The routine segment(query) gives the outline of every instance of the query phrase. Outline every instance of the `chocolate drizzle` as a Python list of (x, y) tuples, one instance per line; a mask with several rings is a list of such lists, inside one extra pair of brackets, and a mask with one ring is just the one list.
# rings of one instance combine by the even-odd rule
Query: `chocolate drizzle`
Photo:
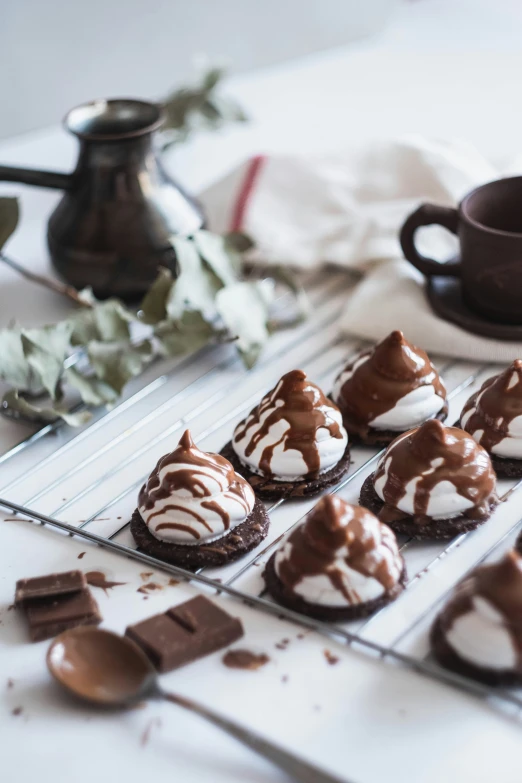
[[(438, 396), (446, 401), (446, 391), (437, 371), (426, 353), (406, 340), (402, 332), (395, 330), (372, 349), (362, 354), (339, 375), (334, 385), (336, 389), (335, 399), (343, 415), (343, 423), (348, 432), (362, 436), (367, 435), (371, 421), (393, 409), (400, 400), (420, 386), (431, 385)], [(347, 376), (343, 382), (343, 375)]]
[(462, 513), (474, 517), (487, 516), (496, 500), (495, 487), (495, 476), (488, 453), (464, 431), (454, 427), (446, 427), (437, 419), (426, 421), (422, 426), (396, 438), (389, 447), (380, 461), (374, 477), (374, 485), (381, 478), (387, 475), (382, 493), (385, 503), (379, 515), (382, 522), (391, 521), (397, 517), (398, 504), (405, 495), (410, 482), (417, 480), (413, 499), (414, 515), (426, 516), (431, 494), (436, 485), (444, 481), (450, 482), (461, 496), (473, 503), (473, 507)]
[(272, 460), (276, 447), (282, 444), (285, 451), (294, 450), (300, 452), (307, 468), (306, 479), (317, 476), (320, 470), (320, 456), (317, 446), (317, 431), (324, 427), (332, 438), (341, 439), (345, 436), (339, 423), (329, 415), (329, 410), (337, 410), (336, 406), (326, 397), (320, 388), (308, 380), (303, 370), (293, 370), (282, 377), (274, 389), (263, 398), (257, 407), (253, 409), (245, 421), (238, 425), (234, 434), (233, 443), (239, 443), (245, 438), (250, 438), (244, 452), (247, 457), (251, 456), (258, 445), (269, 433), (270, 429), (282, 421), (288, 422), (288, 426), (278, 440), (264, 447), (258, 467), (264, 476), (273, 477)]
[(498, 562), (478, 567), (458, 586), (454, 594), (442, 611), (439, 619), (442, 632), (447, 634), (457, 619), (475, 610), (473, 599), (479, 597), (489, 602), (502, 616), (502, 623), (510, 635), (518, 657), (517, 667), (522, 673), (522, 557), (513, 549)]
[[(478, 442), (489, 452), (504, 439), (509, 436), (509, 425), (517, 417), (522, 416), (522, 360), (517, 359), (501, 373), (486, 380), (479, 391), (468, 400), (461, 414), (461, 426), (473, 436), (479, 431), (483, 432)], [(473, 411), (469, 418), (465, 418), (469, 411)]]
[[(197, 542), (203, 537), (199, 525), (212, 535), (231, 529), (231, 516), (215, 497), (236, 501), (244, 512), (245, 518), (250, 514), (253, 496), (248, 483), (235, 472), (231, 464), (220, 455), (204, 452), (198, 449), (187, 429), (174, 451), (161, 458), (139, 493), (138, 504), (141, 513), (148, 525), (166, 514), (172, 518), (179, 511), (180, 522), (169, 519), (153, 526), (153, 532), (164, 530), (177, 530), (189, 535)], [(200, 512), (202, 508), (215, 513), (221, 521), (222, 529), (215, 531), (208, 519)], [(195, 525), (191, 525), (187, 517), (194, 519)]]
[(276, 565), (277, 575), (286, 588), (293, 590), (305, 578), (323, 575), (327, 577), (334, 589), (342, 594), (349, 605), (360, 603), (362, 599), (349, 584), (345, 573), (338, 567), (342, 559), (350, 569), (377, 580), (387, 592), (398, 583), (403, 569), (403, 563), (398, 551), (394, 534), (369, 511), (359, 506), (352, 506), (335, 495), (325, 495), (301, 524), (292, 532), (280, 553)]

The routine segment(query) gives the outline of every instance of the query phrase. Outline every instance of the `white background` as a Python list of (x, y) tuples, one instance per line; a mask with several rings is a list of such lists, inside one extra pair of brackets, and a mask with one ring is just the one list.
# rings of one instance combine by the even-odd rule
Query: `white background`
[[(195, 190), (236, 160), (254, 151), (275, 149), (330, 150), (367, 139), (411, 132), (466, 138), (494, 157), (510, 156), (522, 147), (520, 77), (522, 71), (520, 3), (442, 0), (409, 3), (382, 36), (352, 47), (234, 78), (229, 91), (246, 102), (255, 121), (249, 128), (236, 129), (217, 139), (202, 139), (174, 155), (170, 165)], [(406, 783), (520, 782), (520, 726), (475, 701), (398, 669), (391, 669), (338, 647), (341, 663), (330, 668), (323, 659), (324, 640), (313, 635), (299, 642), (292, 626), (262, 618), (241, 607), (250, 649), (271, 650), (273, 663), (257, 673), (228, 672), (215, 656), (168, 677), (166, 682), (223, 709), (303, 754), (340, 763), (347, 778), (360, 783), (399, 781)], [(75, 566), (85, 545), (32, 525), (0, 521), (0, 663), (2, 779), (21, 783), (42, 779), (55, 781), (163, 781), (244, 783), (283, 780), (271, 768), (208, 727), (167, 705), (152, 705), (125, 715), (92, 715), (61, 697), (51, 685), (44, 667), (45, 644), (29, 645), (19, 615), (9, 610), (16, 578)], [(98, 595), (106, 626), (121, 631), (127, 623), (162, 609), (192, 593), (188, 587), (166, 589), (139, 605), (135, 600), (140, 567), (90, 547), (84, 562), (129, 583), (108, 597)], [(8, 251), (35, 269), (49, 271), (43, 242), (45, 219), (58, 194), (7, 186), (2, 191), (23, 193), (23, 222)], [(69, 170), (76, 155), (75, 143), (57, 127), (1, 144), (0, 161)], [(25, 323), (39, 323), (65, 313), (66, 304), (0, 268), (0, 325), (15, 316)], [(0, 429), (3, 449), (23, 436), (25, 429), (2, 421)], [(163, 722), (153, 728), (148, 746), (139, 742), (151, 719), (160, 716)], [(276, 651), (275, 643), (287, 637), (292, 640), (287, 651)], [(25, 709), (17, 718), (10, 712), (20, 705)], [(5, 688), (8, 676), (14, 679), (13, 689)], [(284, 687), (281, 675), (290, 675)]]

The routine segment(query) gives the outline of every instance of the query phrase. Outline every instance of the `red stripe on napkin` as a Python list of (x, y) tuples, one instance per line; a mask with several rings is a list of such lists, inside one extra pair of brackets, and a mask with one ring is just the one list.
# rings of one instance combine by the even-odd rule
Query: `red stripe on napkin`
[(230, 231), (240, 231), (242, 227), (247, 207), (251, 197), (263, 163), (265, 160), (265, 155), (257, 155), (252, 158), (247, 168), (246, 174), (237, 196), (237, 198), (233, 208), (230, 226)]

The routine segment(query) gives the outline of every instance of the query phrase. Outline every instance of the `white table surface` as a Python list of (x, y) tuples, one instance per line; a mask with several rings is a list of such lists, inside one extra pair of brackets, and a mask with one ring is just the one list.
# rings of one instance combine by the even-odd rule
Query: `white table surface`
[[(522, 17), (518, 4), (434, 1), (406, 6), (400, 19), (378, 40), (236, 79), (229, 90), (246, 103), (255, 121), (250, 128), (235, 129), (218, 138), (202, 138), (173, 156), (172, 164), (184, 182), (196, 189), (252, 151), (333, 149), (372, 138), (412, 132), (467, 138), (489, 155), (509, 155), (521, 147), (519, 85), (522, 62), (520, 44)], [(460, 781), (520, 781), (520, 727), (474, 699), (400, 669), (384, 666), (311, 634), (297, 641), (298, 628), (236, 605), (247, 632), (245, 647), (270, 653), (271, 663), (257, 672), (230, 672), (214, 656), (163, 678), (166, 684), (220, 709), (303, 754), (324, 762), (344, 755), (346, 779), (362, 783)], [(161, 610), (195, 593), (189, 586), (169, 587), (137, 605), (140, 566), (72, 539), (26, 523), (4, 522), (0, 513), (0, 735), (2, 780), (24, 783), (37, 779), (74, 782), (125, 780), (236, 782), (283, 780), (281, 775), (214, 729), (168, 705), (152, 704), (125, 714), (96, 715), (65, 699), (50, 682), (44, 666), (45, 643), (28, 645), (24, 626), (16, 611), (8, 611), (17, 577), (77, 567), (79, 552), (87, 551), (81, 566), (103, 570), (128, 583), (105, 596), (97, 591), (105, 626), (121, 632), (127, 623)], [(4, 185), (1, 192), (22, 194), (23, 222), (7, 250), (33, 269), (50, 272), (44, 244), (45, 219), (59, 194)], [(0, 325), (14, 317), (26, 324), (61, 318), (69, 305), (0, 267)], [(57, 127), (1, 143), (1, 162), (67, 170), (73, 165), (76, 144)], [(4, 451), (27, 434), (24, 427), (0, 421), (0, 448)], [(343, 695), (334, 714), (323, 706), (333, 692)], [(327, 647), (341, 658), (336, 666), (327, 665), (322, 652)], [(275, 643), (286, 637), (292, 640), (286, 651), (276, 650)], [(151, 725), (149, 742), (142, 745), (143, 732)]]

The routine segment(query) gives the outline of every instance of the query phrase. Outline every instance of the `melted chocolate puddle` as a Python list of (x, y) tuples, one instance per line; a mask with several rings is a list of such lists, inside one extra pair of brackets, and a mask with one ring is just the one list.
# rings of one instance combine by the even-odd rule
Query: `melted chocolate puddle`
[(267, 654), (261, 653), (257, 654), (244, 649), (238, 649), (234, 650), (230, 650), (223, 656), (222, 660), (225, 665), (230, 668), (249, 670), (256, 670), (268, 663), (270, 659)]
[(86, 580), (89, 585), (95, 587), (102, 589), (107, 593), (108, 589), (118, 586), (127, 584), (123, 582), (111, 581), (107, 580), (106, 576), (103, 572), (99, 571), (90, 571), (85, 573)]

